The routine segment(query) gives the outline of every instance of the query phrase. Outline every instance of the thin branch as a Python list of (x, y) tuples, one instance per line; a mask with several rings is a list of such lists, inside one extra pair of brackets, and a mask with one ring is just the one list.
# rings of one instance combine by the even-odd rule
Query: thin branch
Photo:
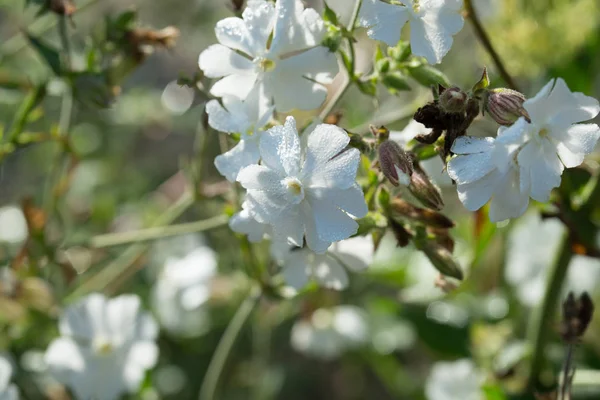
[(464, 1), (466, 12), (466, 17), (471, 23), (479, 40), (491, 57), (497, 70), (510, 89), (519, 90), (515, 82), (512, 77), (508, 72), (502, 60), (492, 44), (490, 39), (481, 22), (474, 8), (471, 0), (466, 0)]

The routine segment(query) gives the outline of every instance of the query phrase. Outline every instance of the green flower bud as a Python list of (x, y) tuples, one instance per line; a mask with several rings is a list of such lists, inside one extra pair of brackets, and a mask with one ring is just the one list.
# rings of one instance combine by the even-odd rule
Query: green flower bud
[(444, 207), (444, 203), (439, 188), (433, 184), (425, 172), (417, 165), (414, 169), (408, 189), (424, 206), (436, 210), (440, 210)]
[(529, 122), (531, 121), (526, 110), (524, 109), (523, 104), (526, 99), (524, 95), (514, 90), (502, 88), (487, 91), (484, 96), (484, 112), (487, 111), (488, 113), (498, 124), (508, 126), (513, 124), (518, 118), (523, 117)]
[(433, 242), (426, 242), (421, 249), (436, 269), (444, 275), (461, 280), (462, 280), (464, 276), (460, 267), (447, 249)]
[(408, 186), (411, 182), (411, 176), (413, 172), (413, 168), (412, 161), (409, 155), (403, 150), (399, 144), (393, 141), (387, 140), (380, 143), (378, 150), (379, 162), (381, 170), (388, 180), (395, 186), (401, 185)]
[(404, 75), (398, 72), (394, 72), (384, 76), (382, 79), (382, 83), (389, 89), (396, 91), (407, 91), (411, 89), (409, 84), (407, 80)]
[(386, 58), (385, 58), (378, 61), (377, 60), (376, 66), (376, 70), (381, 74), (386, 74), (390, 69), (390, 60)]

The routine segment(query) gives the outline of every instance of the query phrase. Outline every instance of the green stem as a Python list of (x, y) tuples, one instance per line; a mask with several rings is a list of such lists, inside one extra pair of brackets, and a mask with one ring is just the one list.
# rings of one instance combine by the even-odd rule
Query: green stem
[(261, 296), (260, 288), (254, 286), (238, 309), (227, 327), (216, 348), (205, 375), (202, 383), (199, 395), (199, 400), (214, 400), (218, 383), (228, 357), (242, 328)]
[(508, 72), (502, 60), (492, 44), (490, 39), (481, 22), (474, 8), (471, 0), (465, 0), (464, 3), (467, 14), (467, 18), (471, 23), (479, 40), (492, 59), (497, 70), (510, 89), (519, 90), (511, 75)]
[[(134, 244), (129, 247), (116, 259), (105, 267), (99, 272), (91, 277), (76, 288), (68, 297), (67, 301), (81, 296), (90, 292), (101, 291), (108, 286), (130, 268), (148, 248), (148, 244), (142, 243)], [(194, 202), (194, 198), (191, 193), (187, 192), (181, 196), (179, 200), (168, 209), (154, 222), (153, 226), (162, 226), (167, 225), (183, 214)]]
[(548, 341), (552, 332), (552, 324), (562, 291), (563, 284), (567, 275), (568, 267), (573, 257), (569, 235), (565, 234), (563, 238), (555, 261), (550, 273), (548, 282), (542, 303), (533, 318), (530, 333), (530, 343), (533, 350), (531, 366), (529, 377), (529, 388), (536, 388), (541, 385), (540, 376), (546, 360), (545, 353)]
[[(355, 69), (355, 52), (353, 39), (350, 35), (348, 38), (348, 43), (350, 55), (350, 69), (348, 72), (348, 77), (346, 81), (329, 102), (323, 109), (319, 115), (319, 119), (322, 121), (327, 117), (339, 102), (351, 85), (356, 80)], [(348, 28), (349, 32), (353, 32), (356, 25), (362, 4), (362, 0), (357, 0), (353, 12)]]
[(90, 247), (98, 249), (102, 248), (149, 241), (160, 239), (172, 236), (185, 235), (185, 234), (201, 232), (209, 230), (227, 225), (229, 218), (225, 215), (220, 215), (209, 219), (193, 222), (167, 226), (160, 226), (152, 227), (135, 231), (114, 233), (105, 234), (96, 236), (90, 239), (87, 243)]
[(68, 29), (67, 16), (58, 16), (59, 20), (58, 25), (59, 35), (64, 53), (64, 57), (68, 70), (70, 71), (72, 70), (72, 66), (71, 47), (69, 38), (68, 33)]

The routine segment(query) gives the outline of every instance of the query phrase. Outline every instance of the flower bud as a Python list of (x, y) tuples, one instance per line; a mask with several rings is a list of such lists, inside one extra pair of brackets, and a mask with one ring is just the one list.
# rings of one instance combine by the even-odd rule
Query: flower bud
[(433, 184), (425, 172), (418, 166), (416, 166), (411, 176), (411, 180), (408, 188), (413, 195), (426, 207), (436, 210), (440, 210), (444, 207), (444, 203), (439, 188)]
[(453, 221), (439, 212), (429, 209), (418, 207), (400, 198), (393, 198), (390, 203), (390, 209), (392, 213), (392, 218), (408, 218), (419, 222), (429, 227), (447, 229), (454, 227), (455, 225)]
[(72, 0), (48, 0), (47, 7), (53, 12), (59, 15), (67, 16), (71, 16), (76, 10), (76, 6), (74, 4)]
[(440, 94), (439, 101), (439, 105), (442, 111), (446, 113), (463, 113), (466, 109), (468, 99), (468, 95), (458, 87), (452, 87), (445, 90)]
[(391, 219), (389, 221), (389, 225), (394, 236), (396, 240), (397, 247), (406, 247), (410, 242), (412, 238), (412, 234), (400, 223)]
[(385, 58), (378, 61), (377, 60), (376, 67), (375, 65), (377, 71), (382, 74), (389, 72), (391, 64), (389, 59)]
[(484, 97), (484, 111), (487, 111), (489, 114), (498, 124), (508, 126), (513, 124), (518, 118), (523, 117), (529, 122), (531, 121), (526, 110), (524, 109), (523, 104), (526, 99), (524, 95), (511, 89), (500, 88), (487, 91)]
[(585, 292), (581, 295), (579, 299), (576, 299), (572, 291), (568, 295), (567, 299), (563, 304), (563, 317), (561, 329), (561, 335), (564, 341), (568, 343), (576, 343), (585, 332), (591, 322), (594, 310), (594, 305), (589, 295)]
[(382, 82), (384, 86), (386, 86), (389, 90), (394, 91), (406, 91), (411, 89), (405, 76), (398, 72), (394, 72), (387, 74), (382, 78)]
[(379, 162), (381, 170), (388, 180), (395, 186), (401, 185), (408, 186), (411, 182), (411, 176), (413, 172), (413, 167), (411, 158), (401, 147), (398, 143), (390, 140), (386, 140), (379, 144), (378, 150)]
[(419, 248), (422, 250), (435, 268), (444, 275), (461, 280), (464, 278), (463, 273), (460, 267), (456, 262), (448, 250), (434, 242), (427, 242)]

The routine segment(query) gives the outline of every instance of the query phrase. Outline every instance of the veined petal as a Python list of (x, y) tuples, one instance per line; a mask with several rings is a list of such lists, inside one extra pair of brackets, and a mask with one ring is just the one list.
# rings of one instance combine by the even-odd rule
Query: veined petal
[(367, 28), (367, 35), (373, 39), (382, 41), (390, 46), (396, 46), (400, 38), (402, 28), (409, 18), (410, 14), (406, 7), (390, 4), (377, 0), (363, 0), (362, 6), (359, 14), (358, 25)]
[(541, 144), (535, 142), (531, 142), (524, 146), (519, 153), (517, 158), (521, 175), (529, 174), (530, 180), (530, 196), (535, 200), (546, 203), (549, 199), (551, 190), (560, 185), (562, 172), (564, 168), (558, 157), (552, 144), (547, 140), (542, 140)]
[(424, 1), (420, 5), (421, 8), (420, 17), (411, 18), (410, 23), (411, 34), (410, 41), (413, 54), (425, 57), (430, 64), (438, 64), (451, 48), (453, 41), (453, 35), (460, 31), (464, 25), (464, 21), (460, 13), (460, 9), (456, 9), (450, 6), (453, 2), (446, 4), (440, 4), (440, 2)]
[(275, 126), (262, 134), (259, 146), (263, 164), (276, 171), (289, 177), (293, 177), (297, 176), (300, 170), (301, 160), (301, 151), (300, 140), (296, 128), (294, 117), (288, 117), (284, 125)]
[[(218, 131), (230, 133), (236, 132), (239, 133), (245, 133), (250, 126), (248, 119), (245, 113), (231, 113), (227, 110), (216, 100), (211, 100), (206, 105), (206, 111), (208, 115), (208, 121), (210, 126), (214, 129)], [(236, 98), (235, 101), (240, 102)]]
[(345, 239), (356, 233), (358, 226), (357, 222), (353, 220), (350, 216), (336, 206), (328, 199), (316, 199), (313, 197), (306, 197), (313, 211), (313, 217), (315, 224), (317, 234), (320, 239), (324, 241), (334, 242)]
[(304, 9), (304, 6), (300, 0), (279, 0), (276, 4), (276, 19), (272, 44), (271, 43), (270, 53), (281, 55), (316, 46), (321, 42), (325, 34), (325, 29), (324, 22), (315, 10), (310, 8)]
[(317, 256), (317, 263), (313, 267), (313, 272), (312, 274), (315, 280), (323, 287), (335, 290), (343, 290), (348, 286), (349, 282), (348, 275), (343, 266), (335, 258), (325, 255), (327, 256)]
[(330, 246), (332, 242), (321, 238), (318, 233), (316, 223), (315, 213), (310, 202), (306, 201), (301, 203), (301, 208), (305, 230), (305, 236), (307, 245), (309, 249), (318, 254), (324, 254)]
[(215, 28), (215, 32), (217, 39), (221, 45), (243, 52), (251, 58), (255, 56), (254, 40), (253, 39), (245, 21), (236, 17), (230, 17), (222, 20), (218, 21)]
[[(311, 180), (313, 174), (317, 175), (321, 174), (321, 170), (326, 167), (326, 163), (333, 162), (334, 157), (344, 155), (340, 154), (349, 143), (350, 139), (344, 130), (334, 125), (321, 124), (308, 134), (305, 160), (302, 169), (303, 178), (307, 180)], [(344, 156), (344, 160), (351, 164), (346, 165), (347, 171), (354, 174), (350, 183), (347, 178), (339, 182), (341, 188), (347, 188), (354, 182), (360, 156), (358, 153), (358, 159), (356, 159), (357, 154), (352, 152)], [(335, 161), (332, 166), (336, 165)]]
[(201, 53), (199, 57), (199, 66), (206, 76), (212, 78), (217, 78), (235, 74), (252, 74), (254, 70), (254, 66), (252, 61), (238, 54), (229, 48), (220, 44), (216, 44), (210, 46)]
[(479, 180), (496, 168), (496, 166), (493, 160), (491, 151), (486, 151), (484, 152), (457, 156), (452, 158), (447, 165), (447, 169), (448, 175), (460, 185), (463, 184), (467, 184)]
[(233, 96), (243, 99), (247, 97), (255, 85), (257, 78), (257, 74), (253, 73), (251, 74), (234, 74), (225, 77), (213, 84), (211, 88), (210, 93), (216, 97)]
[(288, 207), (285, 213), (281, 213), (279, 217), (273, 222), (273, 241), (284, 241), (292, 245), (299, 247), (303, 247), (304, 228), (303, 219), (300, 213), (300, 207), (295, 206), (293, 207)]
[(364, 197), (363, 191), (358, 184), (354, 183), (349, 189), (341, 189), (329, 187), (316, 188), (312, 188), (308, 191), (307, 195), (317, 200), (329, 201), (330, 202), (355, 218), (362, 218), (367, 214), (368, 210)]
[(257, 55), (266, 50), (269, 37), (273, 31), (275, 23), (275, 5), (271, 2), (260, 0), (249, 0), (243, 12), (242, 16), (253, 40), (253, 54)]
[(500, 181), (496, 187), (492, 197), (489, 216), (492, 222), (497, 222), (521, 216), (526, 211), (529, 201), (529, 195), (520, 191), (519, 172), (517, 168), (512, 168), (503, 175)]
[(227, 152), (220, 155), (215, 158), (214, 164), (218, 171), (230, 182), (235, 182), (238, 176), (240, 170), (250, 165), (257, 164), (260, 158), (260, 154), (257, 141), (255, 140), (241, 140), (237, 145)]
[(494, 191), (502, 178), (502, 175), (496, 168), (485, 176), (478, 180), (467, 184), (461, 184), (457, 185), (457, 192), (460, 200), (469, 211), (475, 211), (479, 209), (490, 200)]
[(328, 161), (317, 166), (317, 168), (303, 170), (304, 182), (312, 188), (321, 187), (334, 187), (340, 189), (346, 189), (354, 185), (356, 179), (357, 171), (360, 160), (360, 152), (356, 149), (349, 149)]
[(283, 177), (276, 171), (264, 165), (249, 165), (240, 171), (236, 180), (247, 190), (252, 190), (264, 192), (272, 195), (275, 197), (285, 198), (286, 190), (282, 182)]
[(570, 168), (578, 166), (582, 163), (585, 156), (593, 151), (600, 137), (600, 129), (598, 125), (594, 124), (576, 124), (565, 130), (556, 131), (551, 131), (550, 135), (555, 143), (558, 154), (565, 167)]
[(492, 150), (495, 142), (494, 138), (490, 137), (484, 137), (484, 138), (468, 136), (459, 136), (454, 142), (452, 146), (451, 151), (456, 154), (470, 154), (486, 152)]
[(285, 58), (277, 63), (277, 69), (274, 71), (278, 78), (273, 78), (284, 83), (289, 79), (303, 76), (311, 79), (321, 84), (330, 84), (335, 76), (339, 71), (339, 65), (335, 53), (330, 52), (325, 46), (317, 46), (295, 55)]

